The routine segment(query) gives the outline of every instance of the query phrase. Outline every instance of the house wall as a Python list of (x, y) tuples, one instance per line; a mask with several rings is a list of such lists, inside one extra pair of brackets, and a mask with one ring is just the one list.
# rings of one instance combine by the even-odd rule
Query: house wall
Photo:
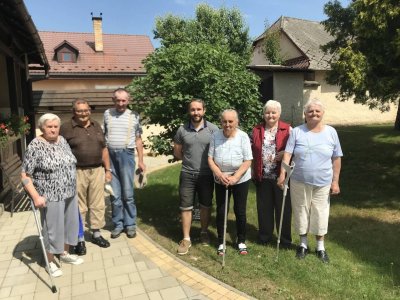
[(8, 78), (6, 61), (6, 57), (1, 53), (0, 54), (0, 112), (9, 114), (10, 112), (9, 92), (8, 83)]
[[(303, 55), (302, 54), (297, 47), (295, 47), (293, 43), (285, 34), (281, 34), (280, 37), (280, 46), (282, 50), (282, 55), (284, 60), (295, 58), (296, 58)], [(269, 64), (266, 59), (263, 50), (263, 40), (257, 42), (253, 50), (252, 56), (251, 59), (251, 65), (265, 65)]]
[(397, 109), (396, 105), (392, 105), (390, 111), (382, 113), (378, 110), (370, 110), (366, 105), (356, 104), (351, 100), (344, 102), (338, 101), (335, 97), (339, 91), (339, 87), (331, 85), (325, 82), (326, 71), (315, 71), (315, 80), (321, 84), (320, 86), (313, 88), (305, 88), (303, 92), (303, 102), (305, 103), (310, 99), (317, 98), (323, 102), (326, 107), (324, 119), (326, 123), (336, 125), (334, 124), (342, 125), (361, 124), (394, 123), (396, 117)]
[(43, 90), (69, 90), (92, 89), (112, 89), (120, 87), (124, 87), (131, 83), (132, 78), (112, 78), (108, 79), (49, 79), (38, 81), (32, 82), (32, 88), (34, 91)]
[(274, 72), (273, 89), (274, 99), (280, 102), (282, 107), (281, 119), (294, 125), (302, 123), (302, 115), (303, 100), (302, 96), (303, 92), (303, 75), (304, 74), (300, 73)]

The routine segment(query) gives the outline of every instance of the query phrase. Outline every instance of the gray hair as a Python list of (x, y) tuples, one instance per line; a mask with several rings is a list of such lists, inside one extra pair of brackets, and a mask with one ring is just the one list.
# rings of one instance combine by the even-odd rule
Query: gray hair
[(267, 101), (264, 106), (263, 109), (263, 115), (269, 108), (276, 109), (280, 114), (281, 112), (281, 106), (280, 102), (279, 102), (275, 100), (267, 100)]
[(59, 125), (61, 124), (61, 120), (60, 119), (57, 115), (51, 113), (47, 113), (43, 115), (38, 119), (38, 127), (41, 129), (43, 129), (44, 126), (47, 121), (52, 121), (56, 120), (59, 124)]
[(72, 103), (72, 109), (75, 110), (76, 106), (76, 105), (81, 104), (87, 104), (89, 107), (90, 109), (90, 105), (88, 101), (89, 100), (87, 100), (83, 98), (79, 98), (75, 100)]
[(308, 113), (307, 112), (310, 107), (310, 106), (315, 105), (321, 106), (320, 107), (322, 111), (325, 111), (325, 108), (323, 104), (320, 100), (315, 98), (316, 99), (311, 99), (307, 101), (307, 102), (304, 106), (303, 111), (304, 113)]
[(222, 111), (220, 115), (220, 119), (222, 122), (223, 116), (224, 114), (229, 112), (233, 112), (235, 114), (237, 122), (238, 120), (239, 122), (239, 117), (237, 111), (234, 109), (226, 109)]

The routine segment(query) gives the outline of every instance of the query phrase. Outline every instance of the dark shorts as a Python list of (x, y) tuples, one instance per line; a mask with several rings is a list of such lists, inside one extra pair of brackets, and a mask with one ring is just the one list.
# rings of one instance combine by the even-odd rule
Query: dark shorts
[(212, 175), (202, 175), (189, 173), (185, 172), (181, 172), (180, 175), (179, 187), (180, 203), (180, 210), (189, 210), (193, 209), (196, 193), (198, 196), (200, 206), (208, 208), (212, 206), (212, 202), (214, 187), (214, 179)]

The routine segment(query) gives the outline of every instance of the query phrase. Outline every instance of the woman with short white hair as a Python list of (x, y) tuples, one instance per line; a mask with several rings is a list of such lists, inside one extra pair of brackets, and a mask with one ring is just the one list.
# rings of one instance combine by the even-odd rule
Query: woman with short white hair
[[(280, 173), (281, 162), (291, 128), (289, 124), (280, 120), (281, 112), (281, 105), (278, 101), (272, 100), (268, 100), (263, 107), (263, 121), (254, 127), (252, 133), (252, 150), (253, 156), (252, 173), (252, 177), (256, 187), (256, 197), (259, 229), (258, 234), (259, 244), (266, 245), (273, 241), (273, 237), (274, 227), (278, 232), (280, 222), (283, 198), (283, 192), (277, 185), (277, 179)], [(290, 196), (285, 203), (284, 211), (282, 221), (282, 229), (281, 236), (282, 246), (286, 248), (290, 248), (292, 243), (291, 232), (291, 213)]]
[[(335, 195), (340, 194), (339, 179), (341, 167), (341, 158), (343, 155), (339, 139), (336, 130), (332, 127), (323, 123), (324, 109), (323, 104), (318, 99), (314, 99), (307, 102), (304, 107), (305, 123), (293, 129), (290, 135), (284, 152), (283, 161), (288, 164), (292, 156), (295, 163), (295, 167), (291, 177), (290, 186), (290, 190), (295, 228), (300, 236), (300, 244), (297, 249), (296, 256), (299, 259), (304, 259), (309, 251), (308, 247), (307, 232), (316, 236), (316, 255), (322, 262), (327, 263), (330, 261), (324, 245), (324, 237), (327, 233), (328, 229), (328, 225), (330, 204), (330, 194)], [(281, 167), (281, 173), (278, 180), (278, 184), (283, 188), (285, 177), (285, 170)]]
[(64, 138), (59, 135), (60, 123), (60, 118), (54, 114), (49, 113), (41, 116), (38, 121), (38, 126), (43, 133), (31, 141), (27, 148), (22, 165), (21, 179), (25, 189), (34, 203), (35, 207), (40, 209), (42, 229), (43, 236), (50, 268), (49, 272), (55, 277), (61, 276), (62, 272), (54, 257), (55, 254), (60, 254), (60, 261), (64, 263), (75, 264), (80, 264), (84, 261), (77, 256), (69, 254), (69, 246), (78, 244), (78, 205), (76, 195), (76, 159), (72, 153), (70, 147)]

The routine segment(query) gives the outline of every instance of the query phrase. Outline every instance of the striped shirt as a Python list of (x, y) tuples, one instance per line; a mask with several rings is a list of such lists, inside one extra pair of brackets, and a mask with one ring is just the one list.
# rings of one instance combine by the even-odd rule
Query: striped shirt
[(140, 137), (143, 132), (141, 125), (140, 126), (139, 114), (128, 109), (127, 109), (122, 113), (118, 112), (114, 107), (105, 111), (104, 116), (104, 130), (107, 147), (114, 149), (132, 148), (136, 148), (136, 142), (135, 144), (136, 137)]

